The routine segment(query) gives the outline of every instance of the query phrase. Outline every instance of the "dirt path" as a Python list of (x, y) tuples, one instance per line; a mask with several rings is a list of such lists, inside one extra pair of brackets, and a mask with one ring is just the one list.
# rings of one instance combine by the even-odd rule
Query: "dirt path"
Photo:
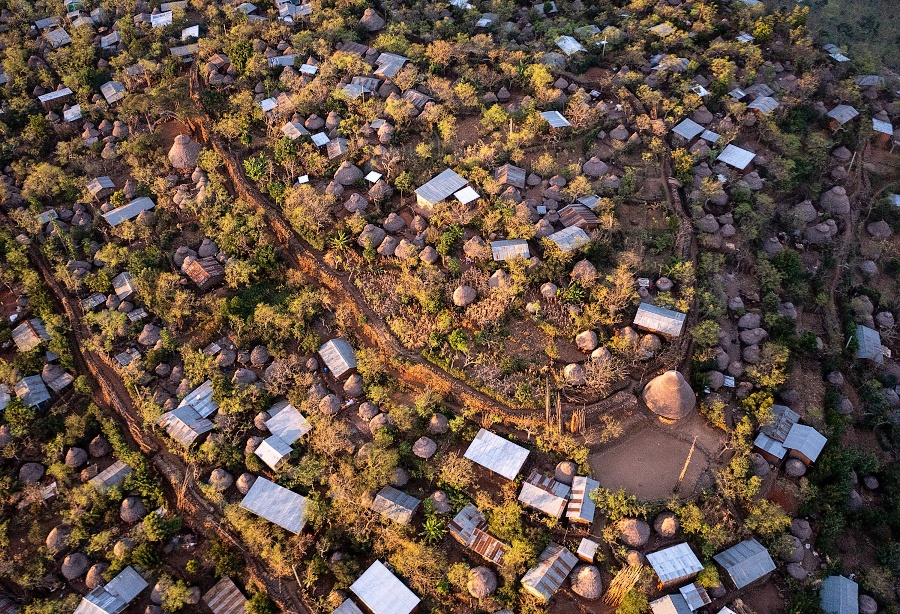
[[(29, 257), (51, 291), (58, 312), (65, 315), (70, 325), (67, 340), (79, 373), (89, 376), (95, 383), (92, 400), (121, 426), (124, 435), (131, 445), (150, 457), (153, 464), (166, 479), (163, 486), (167, 493), (167, 500), (175, 504), (175, 511), (192, 530), (211, 538), (215, 537), (229, 541), (243, 552), (250, 577), (266, 588), (267, 593), (287, 612), (309, 613), (302, 597), (292, 583), (283, 583), (269, 573), (264, 561), (258, 560), (245, 550), (238, 536), (225, 527), (218, 509), (206, 500), (196, 482), (194, 469), (188, 466), (177, 456), (169, 452), (165, 441), (151, 430), (144, 429), (141, 416), (121, 378), (105, 355), (84, 350), (85, 344), (92, 334), (83, 321), (80, 301), (54, 277), (48, 263), (33, 244), (28, 251)], [(14, 227), (5, 215), (0, 214), (0, 222), (12, 231)]]

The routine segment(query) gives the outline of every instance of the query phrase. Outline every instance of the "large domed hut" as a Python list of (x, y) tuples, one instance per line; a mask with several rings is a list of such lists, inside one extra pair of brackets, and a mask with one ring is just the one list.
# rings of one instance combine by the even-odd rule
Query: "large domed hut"
[(659, 416), (662, 421), (670, 423), (681, 419), (689, 415), (696, 406), (696, 396), (680, 371), (667, 371), (648, 382), (643, 391), (643, 399), (649, 409), (654, 413)]
[(168, 157), (170, 162), (174, 168), (182, 170), (192, 170), (196, 168), (199, 154), (202, 148), (201, 145), (195, 142), (186, 134), (179, 134), (175, 139), (173, 144), (168, 153)]

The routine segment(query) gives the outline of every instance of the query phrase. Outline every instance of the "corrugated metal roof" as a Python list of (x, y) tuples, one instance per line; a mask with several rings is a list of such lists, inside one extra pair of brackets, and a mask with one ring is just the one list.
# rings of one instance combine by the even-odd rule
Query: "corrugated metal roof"
[(577, 556), (563, 546), (551, 542), (539, 557), (538, 564), (526, 572), (521, 581), (524, 588), (533, 595), (545, 601), (549, 601), (565, 580), (578, 561)]
[(295, 534), (300, 533), (305, 525), (305, 510), (307, 503), (306, 497), (282, 487), (259, 475), (254, 482), (250, 490), (240, 503), (241, 507)]
[(845, 124), (859, 116), (859, 112), (854, 107), (847, 105), (837, 105), (835, 108), (828, 112), (828, 116), (836, 121), (841, 125)]
[(742, 588), (763, 577), (775, 569), (775, 564), (765, 547), (754, 539), (750, 539), (739, 543), (713, 557), (714, 560), (724, 568), (738, 589)]
[(282, 133), (290, 139), (295, 140), (299, 138), (310, 134), (308, 130), (299, 122), (287, 122), (281, 129)]
[(136, 598), (138, 594), (146, 588), (148, 584), (130, 565), (124, 569), (106, 585), (106, 591), (116, 596), (127, 604)]
[(463, 456), (468, 459), (510, 480), (515, 480), (529, 454), (527, 449), (482, 428), (473, 440)]
[(330, 139), (326, 133), (322, 132), (320, 133), (312, 134), (311, 138), (313, 142), (316, 146), (321, 147), (327, 145), (330, 141)]
[(508, 163), (495, 169), (495, 179), (502, 184), (509, 185), (520, 189), (524, 189), (526, 184), (526, 170)]
[(873, 360), (877, 363), (883, 363), (884, 359), (884, 353), (879, 331), (862, 325), (858, 325), (856, 331), (856, 336), (858, 344), (858, 349), (856, 354), (856, 358)]
[(17, 347), (20, 352), (27, 352), (32, 350), (39, 346), (42, 342), (49, 341), (50, 337), (46, 330), (43, 322), (38, 318), (33, 318), (23, 322), (12, 331), (12, 338)]
[(687, 543), (682, 543), (648, 554), (647, 559), (662, 583), (666, 584), (690, 577), (702, 570), (703, 566), (700, 562)]
[(122, 484), (125, 480), (132, 472), (131, 468), (121, 460), (118, 460), (90, 480), (90, 484), (99, 490), (105, 490)]
[(16, 383), (14, 389), (17, 396), (25, 406), (33, 407), (41, 405), (50, 400), (51, 396), (40, 375), (33, 375), (22, 379)]
[(454, 518), (448, 525), (451, 535), (458, 541), (489, 561), (500, 564), (508, 546), (485, 531), (487, 524), (485, 517), (473, 504), (467, 504)]
[(595, 502), (590, 497), (590, 493), (599, 487), (599, 482), (591, 478), (584, 476), (575, 476), (573, 480), (571, 496), (566, 513), (567, 518), (572, 521), (590, 524), (594, 521), (596, 506)]
[(873, 130), (878, 133), (885, 134), (893, 136), (893, 127), (890, 122), (873, 118)]
[(329, 159), (334, 159), (342, 155), (348, 151), (348, 140), (341, 137), (330, 140), (326, 145), (326, 153)]
[(718, 142), (721, 137), (719, 134), (709, 130), (704, 130), (700, 137), (700, 138), (709, 142), (714, 143)]
[(555, 244), (564, 253), (570, 252), (590, 243), (590, 237), (583, 229), (577, 226), (571, 226), (550, 235), (547, 238)]
[(220, 581), (213, 586), (208, 592), (203, 595), (203, 600), (214, 614), (244, 614), (246, 610), (246, 604), (247, 600), (234, 583), (229, 577), (223, 577)]
[(471, 186), (467, 186), (454, 193), (454, 197), (461, 203), (465, 205), (479, 199), (480, 195)]
[(265, 423), (268, 430), (279, 438), (288, 445), (292, 444), (305, 434), (311, 430), (312, 426), (299, 410), (298, 410), (291, 404), (285, 401), (274, 406), (269, 410), (270, 417)]
[(571, 490), (569, 486), (543, 475), (534, 468), (523, 483), (518, 499), (522, 503), (557, 518), (561, 518), (565, 510)]
[(291, 455), (292, 448), (276, 435), (272, 435), (261, 442), (253, 452), (267, 465), (274, 470)]
[(674, 337), (680, 336), (684, 326), (686, 314), (672, 310), (645, 303), (641, 303), (636, 314), (633, 322), (634, 326), (650, 331)]
[(149, 585), (130, 565), (123, 570), (105, 586), (101, 586), (94, 589), (84, 597), (73, 614), (120, 614), (135, 597)]
[(749, 109), (758, 111), (764, 115), (768, 115), (774, 111), (779, 105), (778, 101), (769, 96), (762, 96), (750, 103), (747, 107)]
[(200, 436), (212, 430), (214, 426), (212, 422), (198, 414), (194, 408), (188, 405), (179, 407), (162, 415), (157, 423), (166, 430), (170, 437), (186, 446), (190, 446)]
[(469, 182), (451, 169), (446, 169), (426, 183), (414, 191), (418, 198), (432, 205), (439, 203), (464, 187)]
[(345, 373), (356, 368), (357, 364), (355, 354), (353, 349), (347, 341), (339, 338), (335, 338), (324, 343), (319, 349), (319, 354), (334, 377), (339, 378)]
[(527, 241), (523, 239), (515, 239), (511, 240), (492, 241), (490, 244), (494, 261), (503, 261), (517, 257), (521, 257), (527, 260), (531, 257), (529, 247)]
[(397, 489), (390, 486), (386, 486), (380, 491), (376, 495), (372, 505), (372, 510), (381, 515), (403, 525), (408, 525), (411, 521), (415, 511), (422, 501)]
[(109, 189), (115, 189), (114, 183), (109, 176), (101, 176), (90, 180), (87, 185), (88, 190), (90, 191), (92, 195), (97, 196), (101, 191)]
[(771, 411), (771, 422), (761, 428), (762, 432), (774, 439), (780, 442), (784, 442), (792, 426), (797, 423), (800, 417), (798, 413), (783, 405), (773, 405)]
[(558, 38), (556, 44), (567, 56), (571, 56), (579, 52), (584, 52), (587, 50), (574, 38), (567, 35), (563, 35)]
[(199, 43), (186, 44), (188, 45), (177, 46), (170, 48), (170, 54), (174, 56), (179, 57), (185, 58), (192, 55), (199, 53)]
[(693, 614), (691, 610), (683, 596), (678, 594), (664, 596), (654, 601), (649, 604), (652, 614)]
[(391, 53), (381, 53), (376, 59), (375, 63), (377, 67), (373, 74), (383, 77), (390, 78), (394, 77), (408, 60), (406, 57)]
[(675, 32), (675, 28), (671, 24), (664, 22), (650, 28), (649, 27), (649, 31), (659, 36), (664, 37), (670, 35)]
[(213, 399), (213, 392), (211, 380), (207, 380), (188, 394), (179, 404), (178, 407), (191, 406), (201, 417), (206, 418), (217, 410), (219, 406)]
[(780, 442), (762, 432), (760, 432), (754, 441), (754, 446), (779, 459), (783, 459), (787, 452), (787, 449), (783, 446), (782, 442)]
[(82, 310), (88, 313), (106, 302), (106, 295), (99, 292), (95, 292), (82, 300)]
[(135, 290), (132, 277), (128, 271), (124, 271), (112, 279), (112, 283), (114, 291), (119, 299), (124, 300), (132, 295)]
[(879, 86), (884, 85), (885, 81), (884, 77), (877, 75), (861, 75), (854, 78), (857, 85), (861, 87), (868, 87)]
[(333, 610), (332, 614), (364, 614), (355, 604), (351, 599), (347, 598), (334, 610)]
[(377, 559), (349, 588), (373, 614), (408, 614), (414, 610), (420, 602), (419, 598)]
[(830, 576), (823, 580), (820, 595), (820, 605), (825, 614), (858, 614), (858, 584), (843, 576)]
[(71, 43), (71, 36), (62, 28), (58, 28), (44, 33), (43, 35), (51, 44), (55, 48)]
[(120, 100), (125, 97), (126, 91), (123, 84), (113, 81), (109, 81), (100, 86), (101, 92), (108, 103), (111, 104)]
[(771, 96), (775, 91), (768, 85), (764, 83), (756, 83), (744, 89), (745, 93), (754, 100), (761, 97)]
[(691, 612), (695, 611), (711, 603), (711, 600), (705, 588), (696, 583), (692, 583), (678, 589)]
[(722, 162), (740, 170), (744, 170), (753, 160), (757, 156), (753, 152), (743, 149), (730, 143), (718, 156), (717, 161)]
[(72, 90), (67, 87), (62, 89), (61, 89), (38, 96), (39, 102), (43, 103), (48, 102), (62, 98), (73, 94)]
[(63, 117), (66, 122), (70, 123), (77, 120), (82, 118), (82, 111), (80, 105), (76, 104), (67, 109), (63, 110)]
[[(566, 227), (577, 227), (583, 230), (595, 227), (599, 224), (599, 218), (584, 204), (578, 203), (574, 203), (566, 206), (558, 211), (560, 221)], [(591, 197), (582, 197), (586, 200), (590, 198), (597, 199), (593, 196)]]
[(686, 118), (674, 127), (672, 131), (676, 134), (689, 141), (701, 134), (704, 130), (703, 126), (689, 118)]
[(149, 210), (155, 207), (153, 200), (148, 197), (139, 197), (128, 204), (103, 214), (104, 219), (113, 227), (127, 220), (132, 219), (140, 214), (142, 211)]
[(578, 557), (584, 561), (593, 562), (595, 558), (597, 549), (599, 548), (599, 542), (586, 538), (581, 538), (577, 552)]
[(403, 92), (402, 98), (407, 100), (412, 103), (415, 108), (420, 111), (424, 109), (425, 105), (432, 100), (430, 97), (416, 90), (411, 89)]
[(790, 450), (795, 450), (801, 453), (811, 461), (815, 461), (825, 445), (827, 438), (821, 434), (813, 427), (799, 424), (794, 424), (784, 442), (784, 447)]
[(572, 124), (558, 111), (547, 111), (541, 112), (542, 118), (549, 123), (551, 127), (556, 129), (561, 128), (568, 127)]

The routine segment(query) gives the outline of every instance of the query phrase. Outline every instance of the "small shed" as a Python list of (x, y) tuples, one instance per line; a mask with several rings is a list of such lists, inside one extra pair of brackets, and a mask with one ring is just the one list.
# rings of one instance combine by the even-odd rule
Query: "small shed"
[(100, 89), (107, 103), (111, 105), (125, 97), (126, 90), (123, 84), (115, 81), (110, 81), (103, 84)]
[(514, 480), (518, 475), (528, 456), (529, 451), (521, 446), (482, 428), (475, 437), (466, 451), (464, 457), (510, 480)]
[(173, 21), (173, 15), (172, 11), (164, 11), (166, 12), (155, 13), (150, 15), (150, 24), (152, 28), (159, 28), (171, 25)]
[(326, 154), (330, 160), (337, 158), (345, 154), (348, 150), (348, 140), (341, 137), (330, 140), (326, 145)]
[(681, 543), (647, 555), (647, 560), (658, 576), (660, 587), (689, 581), (704, 568), (687, 543)]
[(24, 377), (15, 384), (14, 389), (17, 396), (24, 405), (28, 407), (33, 407), (42, 408), (50, 401), (51, 397), (49, 392), (40, 375), (34, 375), (32, 376)]
[(73, 614), (119, 614), (124, 611), (133, 600), (149, 585), (131, 566), (127, 566), (114, 578), (104, 586), (99, 586), (87, 594), (82, 600)]
[(514, 239), (510, 240), (491, 241), (490, 245), (494, 262), (498, 262), (519, 257), (523, 258), (527, 260), (531, 257), (529, 247), (527, 241), (523, 239)]
[(125, 300), (134, 294), (135, 289), (131, 275), (128, 271), (124, 271), (112, 279), (113, 288), (117, 296), (121, 300)]
[(559, 49), (563, 51), (567, 56), (571, 56), (579, 52), (586, 52), (586, 48), (581, 45), (574, 37), (566, 35), (558, 37), (556, 44)]
[(646, 303), (641, 303), (636, 314), (633, 322), (634, 326), (651, 332), (661, 334), (670, 337), (679, 337), (682, 332), (686, 318), (686, 314), (684, 313), (660, 307)]
[(881, 340), (880, 333), (876, 330), (863, 325), (858, 325), (856, 331), (856, 337), (858, 344), (858, 348), (855, 356), (858, 359), (867, 359), (879, 364), (884, 363), (884, 351)]
[(894, 129), (892, 125), (889, 121), (873, 118), (873, 139), (881, 146), (885, 147), (890, 145), (893, 137)]
[(775, 564), (765, 547), (753, 538), (739, 543), (713, 557), (716, 563), (722, 566), (737, 588), (740, 589), (764, 577), (776, 568)]
[(260, 443), (254, 451), (254, 454), (273, 470), (277, 470), (285, 461), (289, 459), (292, 450), (291, 446), (275, 435), (271, 435)]
[(414, 89), (410, 89), (403, 93), (402, 98), (410, 102), (417, 110), (422, 111), (427, 103), (432, 101), (432, 98)]
[(591, 241), (590, 237), (585, 230), (577, 226), (571, 226), (550, 235), (546, 238), (557, 246), (561, 252), (566, 253), (576, 250), (590, 243)]
[(687, 585), (680, 588), (679, 591), (691, 611), (695, 611), (711, 603), (711, 599), (704, 587), (695, 582)]
[(175, 57), (181, 58), (182, 63), (189, 63), (193, 61), (193, 57), (199, 53), (199, 43), (192, 43), (185, 45), (170, 47), (170, 54)]
[(44, 38), (47, 40), (54, 49), (70, 44), (72, 39), (65, 29), (58, 27), (43, 33)]
[(549, 601), (566, 579), (578, 561), (577, 556), (563, 546), (551, 542), (539, 557), (537, 565), (526, 572), (521, 581), (525, 590), (539, 599), (545, 602)]
[(431, 213), (436, 205), (445, 200), (468, 184), (467, 180), (459, 175), (451, 169), (447, 169), (442, 172), (415, 190), (417, 200), (417, 204), (424, 212)]
[(225, 268), (212, 256), (203, 258), (198, 258), (192, 261), (185, 269), (185, 273), (202, 292), (225, 280)]
[(153, 200), (148, 197), (140, 197), (133, 200), (128, 204), (103, 214), (103, 217), (110, 226), (114, 227), (123, 222), (137, 217), (140, 213), (154, 208), (155, 204)]
[(755, 83), (744, 90), (749, 97), (754, 100), (763, 97), (771, 96), (775, 91), (770, 86), (765, 83)]
[(718, 156), (717, 161), (724, 163), (736, 169), (743, 171), (749, 166), (756, 156), (753, 152), (743, 149), (732, 144), (728, 144), (725, 148)]
[(658, 36), (663, 37), (673, 34), (676, 30), (672, 25), (667, 22), (664, 22), (649, 28), (648, 30)]
[(350, 598), (346, 598), (336, 609), (332, 610), (332, 614), (365, 614)]
[(244, 614), (246, 610), (246, 606), (247, 600), (230, 578), (225, 576), (208, 591), (204, 594), (202, 598), (204, 602), (214, 614)]
[(71, 89), (66, 87), (38, 96), (38, 100), (45, 110), (49, 111), (63, 106), (64, 104), (73, 93)]
[(754, 111), (761, 115), (766, 116), (775, 111), (779, 105), (778, 101), (769, 96), (762, 96), (751, 102), (746, 109)]
[(374, 73), (376, 76), (390, 79), (396, 76), (403, 66), (409, 60), (406, 57), (396, 54), (386, 52), (381, 54), (375, 59), (376, 69)]
[(571, 496), (566, 513), (566, 516), (570, 521), (589, 525), (593, 523), (596, 509), (596, 505), (589, 495), (600, 486), (599, 482), (586, 476), (574, 476), (571, 492)]
[(529, 475), (523, 483), (518, 500), (524, 504), (559, 519), (563, 516), (571, 489), (567, 485), (545, 476), (533, 468)]
[(799, 424), (794, 424), (784, 442), (784, 446), (788, 451), (790, 456), (798, 459), (808, 466), (816, 460), (827, 442), (827, 438), (821, 434), (813, 427)]
[(650, 608), (652, 614), (692, 614), (693, 612), (688, 605), (684, 597), (680, 594), (674, 594), (672, 595), (667, 595), (655, 600), (649, 604)]
[(301, 122), (287, 122), (281, 129), (282, 134), (292, 140), (295, 140), (311, 134), (309, 132)]
[(422, 501), (397, 489), (390, 486), (385, 486), (375, 497), (372, 506), (372, 510), (381, 515), (403, 525), (408, 525), (411, 521), (414, 513)]
[(577, 552), (578, 558), (587, 563), (594, 563), (597, 551), (599, 547), (599, 543), (594, 540), (586, 538), (581, 538)]
[(33, 350), (43, 343), (50, 340), (50, 336), (47, 332), (44, 324), (42, 320), (38, 318), (33, 318), (23, 322), (12, 331), (12, 338), (19, 352), (28, 352)]
[(99, 292), (94, 292), (81, 301), (83, 311), (86, 313), (90, 312), (105, 304), (107, 296)]
[(75, 121), (82, 118), (82, 111), (80, 105), (76, 104), (67, 109), (64, 109), (63, 114), (63, 119), (68, 123)]
[(115, 191), (115, 185), (109, 176), (101, 176), (90, 180), (87, 185), (88, 191), (98, 200), (104, 199), (110, 195)]
[(405, 585), (379, 560), (375, 560), (371, 566), (351, 585), (350, 589), (373, 614), (409, 614), (414, 611), (420, 602), (419, 598)]
[(495, 180), (501, 185), (506, 185), (521, 189), (525, 189), (526, 185), (526, 170), (508, 163), (495, 169)]
[(859, 112), (853, 107), (849, 105), (838, 105), (830, 111), (827, 114), (830, 119), (830, 127), (835, 130), (840, 128), (854, 119), (859, 116)]
[(577, 227), (585, 231), (595, 229), (599, 224), (599, 218), (586, 205), (579, 203), (572, 203), (564, 207), (558, 211), (560, 221), (566, 228)]
[(131, 468), (121, 460), (118, 460), (103, 471), (99, 473), (90, 480), (90, 484), (97, 490), (102, 491), (121, 485), (132, 472)]
[(552, 129), (559, 129), (571, 126), (569, 121), (558, 111), (552, 110), (554, 111), (545, 111), (540, 113), (542, 118), (549, 124)]
[(483, 514), (472, 504), (466, 504), (448, 525), (449, 532), (457, 541), (475, 552), (485, 559), (496, 564), (501, 564), (504, 555), (510, 547), (486, 532), (487, 522)]
[(307, 502), (307, 498), (274, 483), (259, 475), (240, 503), (241, 507), (277, 525), (294, 534), (300, 534), (306, 523), (305, 514)]
[(825, 614), (858, 614), (858, 584), (840, 574), (839, 576), (829, 576), (823, 580), (820, 595), (820, 605)]
[(317, 351), (328, 369), (335, 378), (339, 379), (349, 374), (356, 369), (357, 363), (354, 350), (346, 340), (337, 338), (325, 342)]
[(270, 417), (265, 423), (267, 428), (272, 435), (276, 436), (289, 445), (293, 444), (301, 437), (312, 429), (312, 425), (308, 421), (293, 405), (285, 401), (272, 407), (269, 411)]
[(212, 422), (198, 413), (191, 405), (185, 405), (163, 414), (156, 423), (166, 430), (169, 435), (184, 446), (188, 447), (203, 435), (213, 430), (214, 426)]

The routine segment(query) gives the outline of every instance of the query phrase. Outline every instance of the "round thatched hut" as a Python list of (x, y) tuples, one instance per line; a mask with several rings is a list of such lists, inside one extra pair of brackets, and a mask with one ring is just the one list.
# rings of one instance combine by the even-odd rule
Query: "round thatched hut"
[(202, 148), (199, 144), (191, 140), (189, 136), (185, 134), (181, 134), (176, 137), (172, 146), (168, 153), (168, 157), (173, 167), (183, 170), (191, 170), (196, 167), (199, 154)]
[(643, 399), (650, 410), (657, 415), (664, 421), (674, 422), (687, 416), (696, 406), (696, 396), (680, 371), (667, 371), (650, 381), (646, 386), (643, 392)]

